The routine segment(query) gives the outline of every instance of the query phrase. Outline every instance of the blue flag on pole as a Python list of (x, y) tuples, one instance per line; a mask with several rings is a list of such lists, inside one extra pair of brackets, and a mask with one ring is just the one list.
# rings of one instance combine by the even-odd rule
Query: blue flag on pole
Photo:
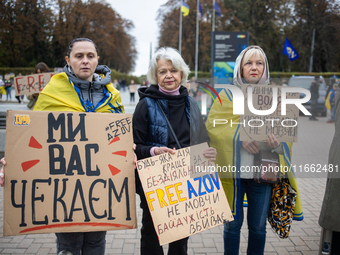
[(289, 40), (286, 38), (283, 51), (283, 54), (287, 55), (290, 61), (292, 61), (298, 58), (299, 58), (299, 56), (297, 52), (293, 47)]
[(202, 16), (203, 18), (204, 12), (200, 2), (199, 3), (199, 10), (201, 14), (201, 18)]
[(215, 4), (214, 8), (216, 12), (216, 13), (220, 18), (221, 15), (221, 11), (216, 1), (215, 0)]

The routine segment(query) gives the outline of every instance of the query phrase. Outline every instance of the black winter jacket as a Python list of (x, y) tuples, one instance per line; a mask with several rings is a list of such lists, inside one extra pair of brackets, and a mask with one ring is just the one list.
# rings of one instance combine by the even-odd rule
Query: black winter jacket
[(150, 149), (155, 146), (159, 147), (163, 146), (171, 148), (178, 148), (175, 140), (169, 132), (165, 119), (155, 101), (158, 100), (167, 116), (182, 148), (205, 142), (209, 142), (209, 139), (204, 122), (201, 115), (197, 104), (194, 99), (189, 96), (186, 88), (182, 86), (179, 91), (181, 95), (175, 96), (168, 96), (159, 91), (157, 85), (151, 85), (150, 87), (138, 89), (140, 100), (135, 110), (133, 118), (133, 129), (134, 141), (137, 146), (136, 151), (135, 150), (138, 160), (152, 156), (150, 155)]

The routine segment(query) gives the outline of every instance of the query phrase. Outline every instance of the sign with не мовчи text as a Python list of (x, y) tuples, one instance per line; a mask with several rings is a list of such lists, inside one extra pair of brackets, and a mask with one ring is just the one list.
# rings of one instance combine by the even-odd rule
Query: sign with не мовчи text
[[(240, 124), (240, 141), (266, 141), (268, 134), (274, 134), (277, 140), (281, 142), (297, 142), (298, 132), (298, 126), (299, 108), (294, 104), (289, 104), (285, 105), (286, 112), (285, 116), (281, 113), (282, 109), (281, 104), (282, 100), (281, 95), (281, 90), (282, 86), (270, 85), (258, 85), (242, 84), (242, 91), (245, 97), (244, 115), (241, 115)], [(300, 93), (294, 92), (286, 92), (286, 101), (290, 99), (300, 99)], [(248, 90), (251, 86), (252, 90), (252, 98), (250, 102), (248, 99)]]
[(7, 111), (6, 126), (6, 168), (4, 194), (4, 236), (23, 234), (67, 232), (80, 232), (99, 231), (136, 228), (136, 214), (135, 195), (134, 158), (132, 132), (132, 116), (128, 114), (96, 113), (64, 112)]
[(50, 80), (53, 75), (58, 74), (49, 72), (47, 73), (34, 74), (23, 76), (18, 76), (14, 78), (15, 91), (17, 96), (20, 95), (28, 95), (33, 94), (40, 93)]
[(217, 171), (204, 171), (215, 164), (203, 156), (203, 151), (209, 146), (205, 143), (177, 150), (175, 154), (163, 154), (137, 161), (137, 169), (143, 188), (158, 238), (161, 245), (179, 240), (189, 236), (220, 225), (227, 221), (232, 221), (233, 217), (219, 177)]

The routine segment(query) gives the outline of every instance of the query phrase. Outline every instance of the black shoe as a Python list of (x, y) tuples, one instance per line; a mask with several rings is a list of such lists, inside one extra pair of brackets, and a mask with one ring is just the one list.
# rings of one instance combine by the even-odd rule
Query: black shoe
[(308, 119), (310, 120), (317, 121), (319, 120), (314, 117), (311, 118)]
[(323, 243), (322, 254), (329, 254), (330, 250), (330, 243), (325, 242)]
[(58, 255), (72, 255), (74, 254), (68, 251), (64, 250), (60, 252), (59, 251)]

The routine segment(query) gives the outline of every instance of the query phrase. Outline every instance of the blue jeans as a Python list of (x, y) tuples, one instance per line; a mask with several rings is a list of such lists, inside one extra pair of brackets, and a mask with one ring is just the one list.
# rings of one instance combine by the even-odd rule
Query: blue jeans
[[(264, 251), (266, 239), (266, 222), (268, 214), (271, 197), (272, 185), (262, 184), (258, 184), (252, 179), (241, 179), (240, 196), (242, 199), (245, 193), (247, 194), (248, 208), (247, 216), (248, 230), (248, 244), (247, 255), (259, 255), (264, 254)], [(240, 218), (225, 224), (224, 225), (224, 255), (235, 255), (239, 254), (240, 236), (244, 216), (243, 211), (243, 203), (240, 203)]]
[(334, 121), (335, 121), (335, 117), (336, 109), (335, 104), (333, 105), (331, 105), (331, 119), (329, 120)]
[(6, 98), (7, 102), (9, 98), (11, 101), (11, 87), (6, 87)]
[(85, 232), (63, 233), (56, 233), (57, 239), (57, 254), (64, 250), (69, 251), (73, 253), (73, 255), (105, 255), (105, 242), (106, 231), (98, 231), (96, 232)]

